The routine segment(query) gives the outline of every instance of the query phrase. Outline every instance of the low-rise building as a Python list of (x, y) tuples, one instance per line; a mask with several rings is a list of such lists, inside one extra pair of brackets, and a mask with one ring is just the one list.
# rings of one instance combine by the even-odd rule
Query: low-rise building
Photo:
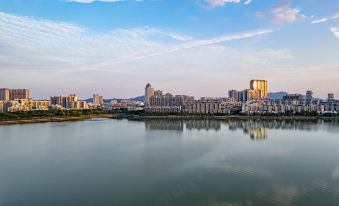
[(50, 108), (53, 109), (88, 109), (89, 107), (89, 105), (84, 101), (79, 101), (76, 95), (74, 94), (73, 94), (66, 96), (67, 97), (61, 95), (59, 96), (52, 96), (50, 99)]
[(182, 107), (180, 106), (162, 106), (160, 107), (146, 107), (145, 110), (146, 112), (157, 113), (181, 113), (182, 111)]
[(234, 106), (235, 100), (230, 98), (224, 99), (204, 99), (204, 98), (200, 100), (196, 100), (187, 102), (183, 108), (183, 112), (185, 113), (192, 114), (229, 114), (231, 110), (230, 106)]
[(8, 101), (4, 102), (2, 108), (3, 108), (3, 112), (13, 112), (22, 111), (41, 110), (48, 110), (50, 106), (50, 101), (46, 100), (41, 100), (23, 99), (18, 99), (20, 100), (16, 100)]
[(194, 100), (194, 97), (185, 95), (175, 95), (175, 96), (169, 93), (167, 93), (164, 95), (163, 96), (160, 92), (160, 95), (155, 95), (150, 97), (148, 107), (178, 107), (183, 106), (186, 102)]
[(110, 104), (112, 105), (107, 105), (103, 108), (108, 109), (126, 109), (130, 111), (143, 110), (144, 102), (140, 101), (128, 100), (118, 100), (120, 101), (115, 100), (115, 101)]
[(288, 99), (283, 100), (252, 100), (247, 102), (243, 104), (242, 108), (242, 112), (248, 114), (263, 114), (267, 113), (276, 114), (283, 114), (289, 112), (294, 114), (299, 113), (310, 112), (315, 112), (320, 114), (331, 113), (337, 113), (339, 110), (339, 101), (333, 101), (333, 102), (317, 100), (312, 100), (310, 103), (309, 100), (298, 100), (294, 98), (290, 99)]
[(145, 90), (145, 111), (148, 112), (162, 112), (162, 113), (166, 111), (171, 112), (182, 112), (182, 109), (185, 104), (190, 101), (194, 101), (194, 97), (193, 96), (181, 95), (173, 95), (169, 93), (163, 94), (164, 93), (160, 90), (156, 90), (152, 88), (150, 84), (147, 84)]

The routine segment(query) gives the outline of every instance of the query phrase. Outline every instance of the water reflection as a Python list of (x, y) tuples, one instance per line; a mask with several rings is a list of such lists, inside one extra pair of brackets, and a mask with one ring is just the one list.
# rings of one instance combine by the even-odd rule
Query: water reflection
[(256, 128), (260, 127), (268, 129), (276, 129), (293, 130), (297, 130), (316, 131), (322, 128), (326, 127), (328, 131), (329, 131), (339, 125), (339, 119), (328, 119), (300, 120), (264, 120), (255, 119), (251, 120), (229, 120), (221, 121), (227, 125), (228, 125), (230, 130), (236, 130), (239, 128), (245, 129), (246, 128)]
[(235, 131), (242, 130), (244, 134), (246, 134), (253, 140), (264, 140), (268, 138), (269, 134), (269, 130), (274, 130), (278, 129), (285, 130), (297, 130), (312, 131), (316, 131), (320, 129), (324, 129), (330, 132), (338, 132), (339, 119), (331, 119), (323, 120), (319, 119), (309, 120), (263, 120), (255, 119), (249, 120), (241, 119), (219, 120), (174, 120), (154, 119), (151, 120), (144, 120), (145, 126), (146, 131), (150, 132), (155, 130), (159, 130), (176, 131), (182, 133), (185, 129), (189, 131), (196, 130), (200, 131), (201, 130), (210, 131), (208, 130), (220, 131), (223, 124), (230, 131)]
[(221, 129), (221, 122), (216, 120), (190, 120), (185, 122), (186, 129), (191, 130), (197, 129), (198, 130), (213, 130), (217, 131)]
[[(224, 206), (228, 205), (241, 206), (262, 206), (283, 205), (298, 206), (339, 205), (339, 129), (337, 120), (315, 120), (309, 121), (283, 120), (279, 121), (267, 120), (148, 120), (144, 121), (108, 120), (1, 126), (0, 162), (1, 166), (0, 175), (0, 205), (61, 205), (105, 205), (132, 206), (138, 205), (157, 206)], [(250, 140), (270, 140), (263, 142), (255, 143)]]
[(182, 120), (155, 120), (151, 119), (153, 120), (144, 120), (145, 126), (146, 131), (153, 130), (166, 130), (181, 131), (181, 133), (184, 129), (184, 124)]

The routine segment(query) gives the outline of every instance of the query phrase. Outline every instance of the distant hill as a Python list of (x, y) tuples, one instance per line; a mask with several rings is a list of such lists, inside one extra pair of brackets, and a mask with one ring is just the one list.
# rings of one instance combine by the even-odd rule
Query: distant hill
[(143, 96), (137, 96), (139, 97), (131, 98), (129, 99), (131, 100), (138, 101), (142, 101), (142, 103), (145, 99), (145, 97)]
[[(122, 100), (126, 100), (139, 101), (144, 101), (145, 97), (144, 99), (144, 96), (137, 96), (139, 97), (130, 98), (126, 99), (118, 98), (104, 99), (105, 104), (106, 103), (109, 103), (113, 100), (117, 100), (118, 102)], [(87, 103), (93, 103), (93, 98), (89, 98), (85, 100)]]
[(93, 98), (90, 98), (83, 100), (87, 102), (85, 103), (93, 103)]
[(283, 97), (289, 93), (285, 92), (281, 91), (282, 92), (274, 92), (268, 93), (268, 98), (272, 100), (279, 99), (283, 99)]

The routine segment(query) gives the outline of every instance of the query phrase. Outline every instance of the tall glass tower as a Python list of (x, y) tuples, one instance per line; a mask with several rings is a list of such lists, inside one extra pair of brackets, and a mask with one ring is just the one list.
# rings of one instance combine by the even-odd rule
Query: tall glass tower
[(250, 85), (250, 89), (254, 91), (254, 97), (257, 99), (267, 99), (268, 97), (267, 92), (268, 94), (268, 90), (267, 81), (265, 80), (251, 80)]

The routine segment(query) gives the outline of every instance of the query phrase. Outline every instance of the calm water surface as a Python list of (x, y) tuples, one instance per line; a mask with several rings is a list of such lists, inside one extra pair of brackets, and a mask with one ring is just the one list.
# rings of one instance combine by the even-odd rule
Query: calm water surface
[(97, 119), (80, 122), (53, 123), (0, 126), (0, 206), (61, 206), (105, 205), (116, 206), (255, 206), (272, 205), (339, 206), (339, 121), (206, 121), (155, 120), (139, 121)]

